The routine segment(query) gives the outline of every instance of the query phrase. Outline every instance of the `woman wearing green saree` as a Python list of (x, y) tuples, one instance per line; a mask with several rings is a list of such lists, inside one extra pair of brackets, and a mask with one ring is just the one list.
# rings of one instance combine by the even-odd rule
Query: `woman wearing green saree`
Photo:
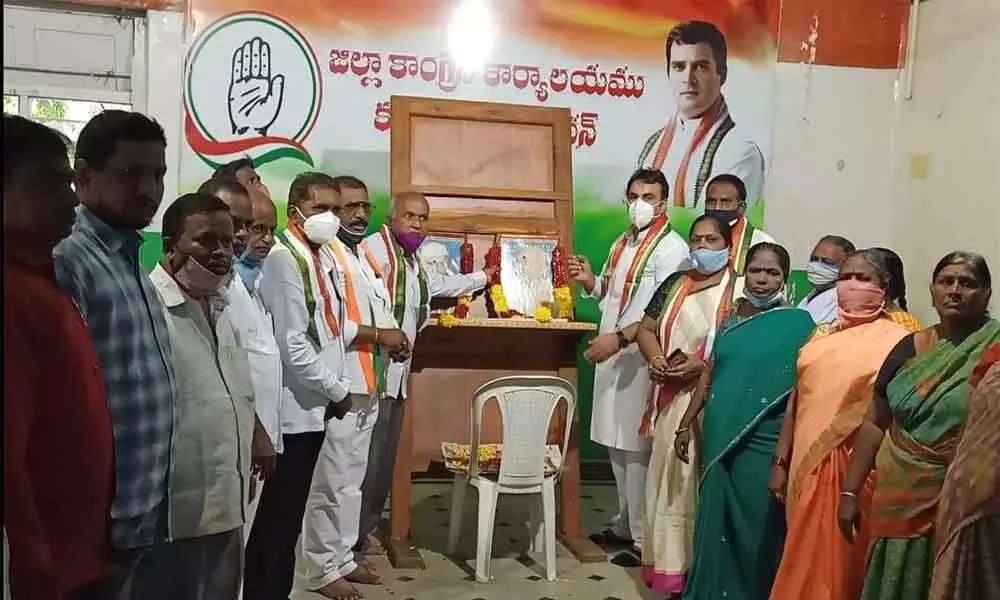
[(785, 531), (783, 506), (774, 500), (768, 490), (768, 478), (788, 396), (795, 384), (797, 350), (807, 341), (815, 326), (809, 312), (784, 305), (784, 289), (791, 262), (785, 248), (771, 243), (759, 243), (748, 252), (744, 298), (738, 302), (716, 338), (711, 360), (675, 438), (675, 452), (686, 463), (692, 428), (704, 408), (703, 429), (700, 453), (702, 465), (694, 537), (693, 563), (683, 598), (691, 599), (767, 600), (780, 559)]
[[(872, 539), (862, 600), (921, 600), (927, 598), (934, 560), (934, 525), (942, 487), (966, 420), (969, 395), (969, 378), (985, 349), (1000, 340), (1000, 323), (988, 317), (987, 308), (991, 293), (991, 277), (985, 261), (980, 255), (956, 252), (944, 257), (934, 269), (931, 287), (933, 304), (940, 317), (939, 325), (907, 336), (889, 353), (876, 381), (874, 398), (867, 417), (855, 435), (854, 450), (841, 494), (838, 519), (842, 534), (851, 541), (858, 522), (857, 492), (875, 463), (876, 482), (870, 518)], [(886, 443), (881, 442), (888, 431)]]

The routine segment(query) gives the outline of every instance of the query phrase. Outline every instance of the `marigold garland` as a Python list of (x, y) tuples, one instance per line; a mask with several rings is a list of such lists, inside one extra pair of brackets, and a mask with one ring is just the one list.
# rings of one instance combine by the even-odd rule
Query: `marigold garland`
[(552, 312), (548, 305), (543, 305), (536, 307), (535, 313), (535, 320), (541, 323), (546, 323), (551, 322), (553, 317)]

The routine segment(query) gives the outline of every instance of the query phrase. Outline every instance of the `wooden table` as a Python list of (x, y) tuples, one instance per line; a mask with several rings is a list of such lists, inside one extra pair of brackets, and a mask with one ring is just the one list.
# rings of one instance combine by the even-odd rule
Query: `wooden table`
[[(516, 374), (554, 374), (576, 386), (576, 348), (582, 336), (597, 329), (593, 323), (558, 321), (543, 323), (522, 319), (465, 319), (448, 328), (434, 321), (420, 334), (409, 383), (409, 396), (398, 450), (391, 497), (390, 536), (387, 552), (394, 568), (425, 568), (411, 537), (411, 474), (427, 471), (431, 462), (443, 461), (440, 446), (443, 441), (469, 443), (473, 393), (481, 385), (494, 378)], [(606, 560), (606, 554), (582, 533), (580, 518), (580, 481), (577, 421), (567, 424), (561, 404), (549, 433), (551, 443), (561, 443), (564, 427), (572, 427), (561, 480), (559, 538), (561, 543), (582, 562), (600, 562)], [(495, 405), (488, 405), (484, 415), (482, 443), (501, 442), (502, 432), (499, 413)]]

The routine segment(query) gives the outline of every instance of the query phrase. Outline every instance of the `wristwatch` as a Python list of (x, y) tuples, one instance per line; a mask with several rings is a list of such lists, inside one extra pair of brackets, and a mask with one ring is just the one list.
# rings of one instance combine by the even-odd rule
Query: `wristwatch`
[(618, 340), (618, 344), (620, 349), (624, 349), (629, 345), (629, 341), (621, 330), (616, 330), (616, 336)]

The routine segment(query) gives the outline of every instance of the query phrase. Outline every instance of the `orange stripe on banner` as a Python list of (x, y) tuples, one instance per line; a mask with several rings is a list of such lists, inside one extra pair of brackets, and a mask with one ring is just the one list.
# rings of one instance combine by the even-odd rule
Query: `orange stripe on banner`
[[(901, 67), (905, 54), (906, 34), (909, 16), (909, 4), (907, 0), (783, 0), (781, 6), (778, 52), (778, 62), (812, 62), (818, 65), (850, 67), (895, 69)], [(813, 30), (816, 36), (814, 43), (810, 41)], [(810, 59), (814, 49), (815, 57)]]
[[(347, 300), (347, 316), (356, 323), (362, 324), (359, 305), (349, 267), (350, 261), (339, 243), (334, 242), (329, 245), (336, 255), (344, 275)], [(369, 345), (362, 347), (356, 347), (356, 352), (358, 353), (369, 393), (376, 393), (376, 379), (374, 369), (374, 357)]]

